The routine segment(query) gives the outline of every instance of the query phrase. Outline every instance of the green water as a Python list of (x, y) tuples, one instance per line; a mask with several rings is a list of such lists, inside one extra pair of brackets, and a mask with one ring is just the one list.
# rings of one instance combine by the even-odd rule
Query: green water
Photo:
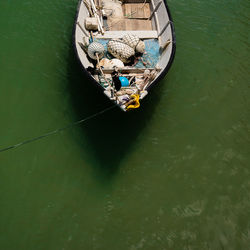
[[(27, 145), (0, 154), (0, 250), (78, 250), (82, 249), (129, 250), (141, 249), (164, 250), (195, 249), (199, 250), (236, 249), (250, 249), (250, 125), (249, 70), (250, 66), (249, 51), (249, 26), (250, 4), (247, 0), (194, 1), (170, 0), (169, 4), (175, 24), (177, 39), (177, 51), (174, 63), (168, 75), (151, 93), (137, 112), (124, 113), (115, 109), (75, 128)], [(77, 1), (73, 0), (24, 0), (20, 1), (0, 0), (0, 115), (0, 146), (4, 147), (64, 126), (110, 106), (110, 102), (84, 78), (76, 61), (71, 42), (71, 37)]]

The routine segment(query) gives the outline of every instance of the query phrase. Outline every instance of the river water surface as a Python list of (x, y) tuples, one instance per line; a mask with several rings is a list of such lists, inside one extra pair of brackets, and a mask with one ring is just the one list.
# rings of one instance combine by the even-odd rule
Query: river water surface
[[(146, 99), (140, 109), (126, 114), (116, 108), (82, 125), (36, 142), (0, 154), (0, 250), (30, 250), (131, 249), (161, 250), (178, 249), (250, 249), (250, 123), (249, 74), (250, 63), (249, 50), (249, 29), (250, 1), (244, 0), (199, 1), (170, 0), (168, 3), (175, 23), (177, 42), (177, 49), (174, 63), (167, 76)], [(110, 106), (110, 102), (85, 79), (76, 61), (72, 45), (71, 37), (77, 4), (77, 0), (27, 0), (17, 1), (1, 0), (0, 5), (0, 120), (0, 146), (5, 147), (66, 125)]]

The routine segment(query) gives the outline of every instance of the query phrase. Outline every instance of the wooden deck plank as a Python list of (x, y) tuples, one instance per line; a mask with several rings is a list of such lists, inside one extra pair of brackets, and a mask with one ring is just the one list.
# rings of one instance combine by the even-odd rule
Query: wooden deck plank
[(115, 19), (109, 18), (107, 22), (108, 26), (110, 31), (114, 31), (129, 30), (129, 31), (134, 30), (134, 31), (139, 30), (152, 30), (152, 25), (151, 20), (135, 19)]
[(150, 20), (131, 19), (126, 19), (125, 23), (126, 25), (126, 30), (152, 30), (152, 24)]
[(151, 14), (150, 5), (151, 4), (146, 4), (146, 7), (144, 9), (144, 16), (147, 18), (149, 18)]
[(131, 6), (132, 5), (124, 4), (123, 4), (124, 10), (124, 16), (130, 18), (131, 16), (131, 11), (132, 13)]
[(124, 19), (116, 18), (108, 18), (107, 21), (108, 27), (110, 31), (112, 31), (125, 30), (125, 26)]
[(122, 6), (124, 6), (124, 15), (130, 18), (149, 18), (150, 16), (150, 7), (149, 3), (126, 3)]
[(150, 17), (150, 4), (148, 3), (124, 3), (122, 7), (123, 9), (124, 14), (124, 18), (115, 18), (109, 17), (107, 20), (107, 24), (109, 28), (110, 31), (130, 30), (152, 30), (152, 21), (147, 19)]

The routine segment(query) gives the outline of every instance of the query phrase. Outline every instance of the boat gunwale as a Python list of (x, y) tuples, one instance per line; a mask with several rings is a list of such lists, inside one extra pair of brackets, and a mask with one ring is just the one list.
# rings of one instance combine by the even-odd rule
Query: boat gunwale
[(80, 7), (83, 0), (79, 0), (77, 8), (77, 12), (74, 23), (74, 27), (72, 33), (72, 37), (74, 50), (76, 55), (77, 55), (78, 62), (81, 67), (81, 68), (87, 77), (90, 82), (94, 83), (94, 85), (96, 85), (100, 91), (105, 91), (105, 88), (98, 83), (85, 67), (82, 63), (77, 50), (76, 45), (76, 32), (77, 22), (79, 14)]
[(175, 31), (173, 23), (172, 14), (171, 16), (170, 10), (166, 1), (167, 0), (161, 0), (163, 1), (166, 8), (168, 14), (171, 27), (172, 41), (172, 49), (170, 57), (167, 65), (166, 66), (153, 82), (153, 83), (149, 85), (146, 89), (148, 91), (164, 78), (170, 69), (170, 66), (171, 68), (175, 56), (176, 48), (176, 38)]

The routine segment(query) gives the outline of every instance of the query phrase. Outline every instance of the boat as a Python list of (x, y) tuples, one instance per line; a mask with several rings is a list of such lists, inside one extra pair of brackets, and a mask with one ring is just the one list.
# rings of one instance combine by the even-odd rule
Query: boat
[(77, 12), (73, 34), (73, 43), (76, 53), (82, 68), (87, 78), (100, 88), (100, 89), (107, 97), (124, 111), (135, 109), (140, 107), (142, 99), (148, 94), (152, 87), (158, 83), (166, 75), (172, 64), (174, 58), (176, 47), (176, 41), (173, 22), (171, 16), (167, 3), (163, 0), (80, 0), (78, 5)]

